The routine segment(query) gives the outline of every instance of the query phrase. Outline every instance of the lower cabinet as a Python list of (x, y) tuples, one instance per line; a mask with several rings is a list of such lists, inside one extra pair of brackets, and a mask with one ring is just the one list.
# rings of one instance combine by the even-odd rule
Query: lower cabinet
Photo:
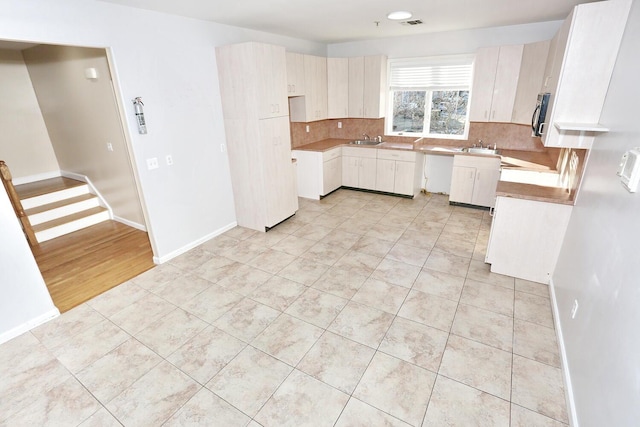
[(416, 167), (418, 153), (414, 152), (406, 152), (391, 150), (378, 150), (377, 157), (376, 186), (375, 190), (386, 192), (410, 196), (414, 196), (420, 190), (421, 178), (421, 169)]
[(337, 147), (324, 152), (301, 150), (292, 150), (292, 157), (296, 159), (297, 163), (297, 188), (298, 196), (317, 200), (321, 197), (339, 188), (342, 184), (342, 166), (341, 147)]
[(486, 207), (493, 207), (495, 203), (496, 190), (497, 184), (500, 178), (500, 167), (501, 159), (498, 157), (488, 157), (461, 155), (456, 155), (454, 158), (451, 185), (449, 200), (452, 202), (476, 205)]
[(343, 147), (342, 156), (342, 186), (371, 190), (376, 190), (377, 149), (371, 148), (347, 147)]
[(496, 201), (485, 262), (491, 264), (491, 271), (497, 273), (541, 283), (548, 283), (555, 267), (572, 210), (572, 205), (560, 204), (498, 196)]
[(393, 150), (359, 147), (337, 147), (324, 152), (301, 150), (292, 150), (292, 157), (296, 159), (298, 196), (317, 200), (342, 186), (398, 194), (412, 197), (420, 191), (422, 175), (422, 164), (423, 154), (410, 151), (405, 152)]

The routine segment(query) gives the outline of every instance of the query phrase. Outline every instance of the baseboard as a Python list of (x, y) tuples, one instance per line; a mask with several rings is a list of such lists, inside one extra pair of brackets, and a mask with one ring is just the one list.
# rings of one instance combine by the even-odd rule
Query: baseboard
[(555, 288), (552, 277), (549, 282), (549, 289), (552, 305), (553, 315), (560, 354), (562, 361), (562, 368), (565, 386), (565, 392), (569, 414), (570, 427), (579, 427), (577, 416), (569, 367), (560, 320), (559, 311), (555, 292)]
[(135, 228), (141, 231), (147, 232), (147, 231), (146, 227), (142, 224), (137, 223), (126, 219), (121, 217), (115, 216), (114, 214), (113, 219), (113, 220), (134, 228)]
[(42, 324), (59, 316), (60, 314), (59, 310), (54, 307), (53, 309), (27, 322), (22, 324), (17, 327), (5, 332), (0, 335), (0, 345)]
[(208, 241), (229, 230), (237, 226), (237, 222), (235, 221), (197, 240), (186, 245), (181, 248), (174, 251), (164, 256), (160, 257), (153, 256), (153, 260), (155, 264), (162, 264), (192, 249), (207, 241)]
[(33, 175), (22, 177), (16, 178), (12, 178), (13, 185), (19, 185), (38, 181), (43, 180), (59, 177), (61, 176), (61, 171), (52, 171)]

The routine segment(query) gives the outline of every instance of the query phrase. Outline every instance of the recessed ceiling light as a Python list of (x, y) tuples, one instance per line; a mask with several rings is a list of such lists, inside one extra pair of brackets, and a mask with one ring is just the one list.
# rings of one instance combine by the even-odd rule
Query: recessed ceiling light
[(387, 15), (387, 18), (391, 20), (401, 20), (410, 18), (412, 15), (412, 13), (407, 11), (394, 11), (396, 12), (392, 12)]

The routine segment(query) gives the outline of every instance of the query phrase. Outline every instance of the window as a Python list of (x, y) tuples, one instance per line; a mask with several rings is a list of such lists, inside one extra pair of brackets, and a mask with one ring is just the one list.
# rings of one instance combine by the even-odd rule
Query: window
[(390, 71), (389, 112), (386, 119), (386, 134), (417, 136), (432, 138), (466, 139), (468, 132), (468, 122), (469, 92), (473, 57), (466, 55), (404, 59), (390, 59)]

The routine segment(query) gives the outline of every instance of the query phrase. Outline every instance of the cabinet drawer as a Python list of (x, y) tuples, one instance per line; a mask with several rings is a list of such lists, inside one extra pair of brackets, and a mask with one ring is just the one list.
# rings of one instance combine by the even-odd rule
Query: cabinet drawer
[(454, 157), (453, 166), (469, 167), (480, 168), (494, 169), (498, 170), (501, 162), (501, 158), (496, 156), (472, 155), (455, 155)]
[(325, 162), (331, 160), (335, 158), (340, 157), (341, 153), (341, 147), (339, 147), (323, 152), (322, 155), (323, 162)]
[(376, 158), (378, 149), (372, 148), (350, 147), (342, 147), (342, 155), (345, 156), (357, 157), (370, 158)]
[(377, 159), (392, 160), (398, 160), (402, 161), (415, 162), (416, 157), (416, 153), (412, 151), (403, 151), (383, 149), (379, 149), (377, 155)]

